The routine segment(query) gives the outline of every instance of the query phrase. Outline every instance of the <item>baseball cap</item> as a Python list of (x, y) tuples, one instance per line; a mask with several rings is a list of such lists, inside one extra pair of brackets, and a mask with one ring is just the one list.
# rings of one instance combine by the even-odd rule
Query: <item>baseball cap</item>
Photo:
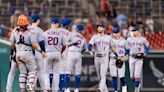
[(80, 24), (76, 26), (76, 30), (81, 31), (85, 29), (84, 26), (85, 25)]
[(63, 27), (64, 26), (69, 25), (72, 21), (70, 18), (66, 18), (62, 19), (61, 23)]
[(115, 28), (111, 31), (114, 33), (119, 33), (121, 31), (117, 28)]
[(106, 28), (105, 24), (98, 24), (97, 27), (101, 27)]
[(139, 27), (132, 27), (134, 28), (130, 31), (139, 31)]
[(59, 23), (59, 19), (55, 17), (51, 19), (51, 23), (56, 24), (54, 23)]
[(39, 18), (40, 20), (40, 16), (38, 15), (34, 15), (32, 16), (31, 17), (31, 21), (34, 22), (38, 20)]

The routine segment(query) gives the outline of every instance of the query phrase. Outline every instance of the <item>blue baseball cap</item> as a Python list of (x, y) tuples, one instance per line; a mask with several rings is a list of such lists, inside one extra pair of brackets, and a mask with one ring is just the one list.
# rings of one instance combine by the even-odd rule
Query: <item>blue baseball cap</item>
[(139, 31), (139, 27), (132, 27), (134, 28), (130, 31)]
[(111, 31), (114, 33), (119, 33), (121, 31), (117, 28), (115, 28)]
[(101, 27), (106, 28), (105, 24), (98, 24), (97, 27)]
[(38, 15), (34, 15), (32, 16), (31, 17), (31, 21), (34, 22), (36, 22), (39, 18), (40, 20), (40, 16)]
[(76, 30), (80, 31), (85, 30), (84, 25), (80, 24), (76, 26)]
[(55, 17), (51, 19), (51, 22), (52, 24), (59, 23), (59, 19)]
[(72, 21), (70, 18), (66, 18), (62, 19), (61, 23), (63, 27), (64, 26), (69, 25)]

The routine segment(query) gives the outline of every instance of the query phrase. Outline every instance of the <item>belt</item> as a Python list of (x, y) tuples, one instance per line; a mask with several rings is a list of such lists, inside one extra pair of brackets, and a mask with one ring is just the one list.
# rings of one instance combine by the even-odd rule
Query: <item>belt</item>
[(26, 51), (33, 51), (31, 50), (23, 50)]
[(107, 54), (102, 54), (98, 53), (97, 52), (96, 57), (103, 57)]

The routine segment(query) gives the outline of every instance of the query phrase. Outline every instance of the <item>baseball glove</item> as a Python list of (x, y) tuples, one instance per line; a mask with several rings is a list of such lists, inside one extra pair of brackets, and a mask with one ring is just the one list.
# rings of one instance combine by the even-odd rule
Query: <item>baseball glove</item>
[(135, 55), (134, 54), (134, 58), (140, 59), (145, 58), (145, 57), (144, 53), (139, 53)]
[(116, 67), (118, 68), (122, 68), (123, 65), (123, 61), (121, 59), (117, 58), (116, 61)]

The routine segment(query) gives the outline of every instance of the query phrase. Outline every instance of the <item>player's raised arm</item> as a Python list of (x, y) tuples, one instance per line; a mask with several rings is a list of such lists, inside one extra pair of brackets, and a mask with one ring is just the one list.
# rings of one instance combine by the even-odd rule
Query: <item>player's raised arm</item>
[(92, 48), (94, 45), (95, 36), (93, 36), (89, 42), (88, 47), (88, 52), (91, 54), (89, 55), (93, 55)]

